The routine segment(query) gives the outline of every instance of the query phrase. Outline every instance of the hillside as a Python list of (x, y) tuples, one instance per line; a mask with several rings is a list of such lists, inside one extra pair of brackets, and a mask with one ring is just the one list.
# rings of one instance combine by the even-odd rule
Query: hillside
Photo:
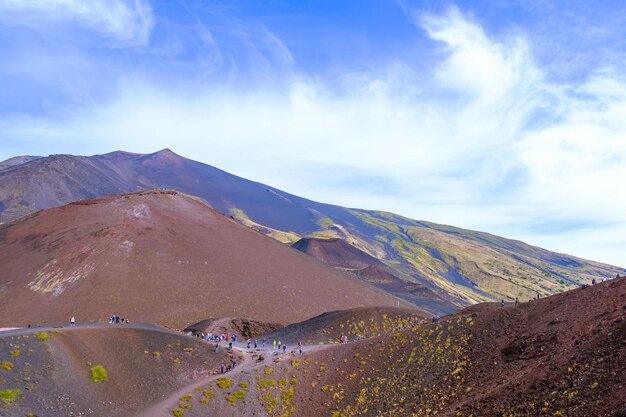
[[(517, 305), (484, 302), (433, 322), (420, 313), (394, 308), (362, 308), (329, 312), (261, 336), (269, 342), (255, 349), (238, 342), (230, 353), (224, 343), (215, 353), (214, 344), (146, 325), (80, 325), (75, 328), (24, 329), (0, 333), (0, 415), (48, 415), (61, 414), (153, 417), (218, 415), (222, 417), (266, 416), (331, 417), (381, 416), (432, 416), (623, 417), (626, 410), (626, 350), (622, 347), (626, 338), (626, 277)], [(91, 382), (90, 369), (101, 364), (108, 373), (107, 381)], [(225, 374), (217, 373), (218, 365), (234, 358), (238, 366)], [(274, 338), (289, 344), (285, 351), (273, 347)], [(349, 336), (349, 343), (336, 343), (340, 335)], [(301, 340), (305, 342), (301, 354), (296, 342)]]
[(626, 336), (625, 306), (626, 278), (621, 278), (587, 288), (582, 288), (520, 305), (481, 304), (444, 318), (439, 322), (415, 326), (388, 336), (317, 353), (310, 357), (312, 364), (325, 364), (325, 371), (310, 377), (322, 389), (296, 396), (321, 405), (299, 415), (327, 415), (348, 416), (375, 415), (398, 416), (417, 415), (460, 416), (523, 416), (618, 417), (626, 414), (626, 350), (622, 347)]
[(317, 259), (333, 267), (350, 273), (362, 280), (430, 311), (443, 314), (452, 312), (456, 309), (454, 303), (450, 301), (447, 293), (439, 288), (421, 283), (387, 265), (344, 240), (337, 238), (324, 239), (320, 238), (302, 238), (290, 246)]
[(0, 327), (66, 321), (73, 314), (81, 320), (102, 320), (113, 314), (136, 320), (155, 322), (180, 328), (208, 317), (252, 317), (256, 320), (286, 324), (330, 310), (368, 305), (397, 306), (398, 299), (354, 277), (350, 277), (274, 240), (255, 232), (216, 212), (197, 199), (174, 191), (151, 191), (86, 200), (35, 213), (19, 221), (0, 227)]
[(285, 243), (292, 243), (303, 237), (339, 238), (392, 268), (397, 276), (406, 277), (413, 283), (445, 296), (448, 302), (457, 308), (481, 301), (512, 300), (517, 296), (528, 300), (539, 294), (543, 296), (574, 288), (591, 280), (626, 273), (624, 269), (553, 252), (493, 235), (411, 219), (385, 212), (345, 208), (311, 201), (262, 184), (243, 179), (210, 166), (184, 158), (167, 149), (153, 154), (137, 154), (117, 152), (89, 157), (60, 155), (28, 160), (0, 172), (0, 222), (7, 222), (39, 209), (53, 207), (82, 199), (147, 189), (175, 189), (201, 198), (219, 212), (231, 216), (242, 224)]
[[(146, 407), (200, 377), (214, 373), (218, 370), (221, 363), (229, 361), (229, 356), (225, 351), (215, 352), (199, 340), (149, 325), (132, 325), (127, 325), (29, 329), (0, 333), (0, 361), (4, 365), (0, 370), (0, 394), (0, 416), (78, 416), (85, 415), (108, 416), (132, 416)], [(105, 381), (93, 381), (91, 369), (97, 366), (103, 367), (107, 377)]]

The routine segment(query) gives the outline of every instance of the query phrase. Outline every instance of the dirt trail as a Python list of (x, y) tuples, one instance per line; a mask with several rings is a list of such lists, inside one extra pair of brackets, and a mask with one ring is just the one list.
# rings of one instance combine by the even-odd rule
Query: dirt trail
[[(160, 402), (151, 406), (136, 416), (139, 417), (171, 417), (171, 410), (177, 407), (180, 397), (191, 392), (197, 387), (205, 385), (218, 379), (218, 378), (227, 376), (232, 379), (232, 375), (238, 375), (247, 371), (252, 371), (259, 367), (267, 366), (267, 361), (258, 361), (254, 359), (260, 354), (273, 357), (283, 358), (295, 354), (299, 354), (297, 349), (289, 349), (284, 353), (279, 352), (279, 350), (271, 347), (262, 347), (255, 349), (248, 349), (244, 347), (237, 347), (233, 346), (233, 352), (232, 356), (239, 359), (234, 369), (227, 373), (222, 374), (218, 373), (205, 378), (201, 378), (187, 385), (176, 391)], [(302, 354), (324, 350), (339, 345), (335, 344), (322, 344), (320, 345), (307, 345), (302, 347)], [(212, 349), (215, 343), (207, 343), (207, 349)], [(225, 349), (223, 343), (219, 346)]]

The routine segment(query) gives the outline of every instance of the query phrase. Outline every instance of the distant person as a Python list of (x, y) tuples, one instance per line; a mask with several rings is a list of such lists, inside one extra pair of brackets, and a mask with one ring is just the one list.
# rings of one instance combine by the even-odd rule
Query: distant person
[(616, 278), (620, 278), (619, 272), (616, 276)]
[(594, 277), (592, 280), (592, 285), (595, 285), (596, 284), (596, 280)]
[(516, 306), (519, 305), (519, 299), (517, 296), (515, 299), (515, 304)]
[(220, 373), (223, 374), (225, 370), (225, 366), (223, 362), (220, 366)]
[(75, 317), (73, 316), (71, 316), (70, 321), (70, 326), (73, 327), (75, 326)]
[(277, 344), (276, 340), (273, 340), (273, 348), (276, 349)]
[(282, 349), (283, 347), (283, 353), (287, 352), (286, 351), (286, 344), (283, 344)]
[(215, 349), (216, 354), (219, 350), (219, 344), (216, 343), (215, 348)]
[(281, 341), (279, 340), (277, 344), (278, 348), (279, 351), (281, 348)]
[(602, 279), (602, 282), (606, 282), (607, 280), (606, 276), (605, 278), (604, 276)]
[(230, 341), (228, 346), (229, 350), (233, 350), (232, 349), (233, 344), (232, 341)]
[(257, 340), (255, 340), (254, 343), (254, 349), (257, 349)]
[(501, 303), (501, 307), (504, 307), (504, 301), (502, 298)]

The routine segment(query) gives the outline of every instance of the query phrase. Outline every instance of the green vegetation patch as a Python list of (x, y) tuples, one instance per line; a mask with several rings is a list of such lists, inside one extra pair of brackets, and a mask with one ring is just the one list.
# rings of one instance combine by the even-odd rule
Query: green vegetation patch
[(222, 389), (224, 389), (228, 388), (232, 386), (232, 382), (230, 379), (223, 377), (217, 379), (217, 386)]
[(3, 361), (1, 362), (0, 363), (0, 369), (9, 370), (13, 369), (13, 364), (7, 361)]
[(98, 365), (96, 366), (91, 368), (90, 371), (90, 378), (92, 382), (103, 382), (108, 380), (108, 376), (107, 372), (103, 366), (102, 365)]
[(8, 404), (14, 402), (17, 398), (17, 397), (21, 395), (21, 391), (19, 389), (15, 389), (13, 390), (0, 390), (0, 398), (3, 402)]
[(47, 341), (48, 339), (48, 333), (44, 331), (36, 333), (34, 333), (37, 339), (41, 341)]

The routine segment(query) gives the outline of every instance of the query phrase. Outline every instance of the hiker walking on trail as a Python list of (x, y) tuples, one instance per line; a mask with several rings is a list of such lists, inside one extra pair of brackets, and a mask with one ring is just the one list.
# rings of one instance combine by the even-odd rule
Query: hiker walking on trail
[(275, 339), (273, 342), (273, 348), (276, 349), (277, 343)]
[(283, 351), (283, 353), (286, 353), (286, 345), (284, 344), (282, 345)]
[(517, 306), (519, 303), (519, 299), (517, 296), (515, 299), (515, 305)]
[(220, 367), (220, 373), (223, 374), (224, 374), (225, 366), (223, 362)]
[(229, 350), (232, 350), (233, 343), (231, 342), (233, 341), (229, 342)]
[(278, 348), (280, 352), (281, 346), (281, 342), (279, 339), (278, 344)]
[(501, 303), (501, 307), (504, 307), (504, 301), (502, 298)]
[(71, 316), (70, 321), (70, 326), (73, 327), (75, 326), (75, 317), (73, 316)]
[(257, 349), (257, 340), (255, 340), (254, 343), (254, 349)]

